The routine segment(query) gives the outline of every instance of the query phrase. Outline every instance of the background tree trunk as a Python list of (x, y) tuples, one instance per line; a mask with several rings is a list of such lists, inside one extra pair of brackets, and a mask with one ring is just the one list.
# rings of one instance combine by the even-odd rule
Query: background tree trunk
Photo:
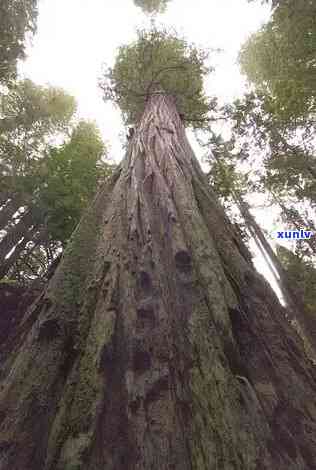
[(15, 341), (4, 345), (0, 351), (2, 359), (0, 397), (0, 470), (7, 470), (135, 470), (208, 470), (212, 469), (309, 470), (316, 467), (316, 440), (315, 373), (304, 353), (301, 341), (284, 317), (284, 312), (272, 290), (253, 268), (236, 243), (232, 227), (210, 191), (186, 138), (185, 131), (172, 100), (162, 94), (155, 94), (150, 99), (130, 144), (127, 156), (107, 186), (100, 193), (77, 229), (47, 290), (19, 324)]
[(236, 201), (251, 233), (255, 241), (257, 246), (261, 252), (269, 266), (271, 271), (287, 305), (287, 312), (290, 319), (295, 319), (299, 324), (301, 331), (314, 353), (314, 358), (316, 358), (316, 320), (307, 315), (304, 309), (304, 305), (302, 301), (292, 288), (289, 282), (288, 277), (280, 261), (275, 253), (266, 239), (264, 234), (249, 210), (247, 203), (237, 196)]
[(6, 258), (0, 266), (0, 280), (9, 273), (11, 269), (18, 260), (23, 252), (26, 248), (27, 244), (32, 241), (32, 247), (27, 249), (25, 254), (25, 258), (29, 257), (34, 249), (47, 237), (47, 230), (34, 225), (31, 229), (26, 232), (22, 241), (15, 247), (14, 251), (9, 258)]
[(10, 221), (12, 217), (19, 208), (21, 204), (21, 203), (18, 198), (18, 197), (13, 196), (11, 200), (7, 201), (7, 203), (1, 208), (0, 215), (0, 230), (4, 229)]
[(289, 285), (286, 274), (280, 261), (268, 242), (263, 232), (250, 212), (247, 203), (239, 196), (236, 200), (242, 214), (249, 230), (254, 239), (254, 240), (262, 255), (265, 259), (270, 269), (288, 307), (292, 310), (294, 314), (297, 309), (298, 298), (297, 300)]
[(27, 236), (27, 233), (34, 223), (33, 215), (31, 211), (26, 212), (28, 213), (23, 214), (18, 222), (14, 225), (8, 228), (6, 234), (0, 243), (0, 266), (4, 264), (6, 257), (9, 253), (17, 244), (22, 238)]

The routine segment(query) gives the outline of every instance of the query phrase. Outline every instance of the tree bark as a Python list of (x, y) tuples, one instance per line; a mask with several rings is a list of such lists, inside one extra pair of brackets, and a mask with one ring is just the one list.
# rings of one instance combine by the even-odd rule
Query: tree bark
[(99, 194), (77, 229), (47, 290), (19, 324), (15, 341), (4, 345), (0, 351), (2, 362), (0, 377), (0, 470), (7, 470), (184, 470), (238, 469), (243, 470), (310, 470), (316, 467), (316, 440), (315, 373), (304, 352), (301, 341), (284, 317), (282, 308), (272, 290), (244, 256), (235, 241), (232, 227), (212, 194), (186, 138), (184, 128), (171, 98), (159, 93), (151, 97), (130, 144), (127, 156), (109, 183)]

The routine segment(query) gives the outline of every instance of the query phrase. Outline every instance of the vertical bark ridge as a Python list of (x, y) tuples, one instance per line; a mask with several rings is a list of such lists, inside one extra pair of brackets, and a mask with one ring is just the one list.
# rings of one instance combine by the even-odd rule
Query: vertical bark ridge
[(300, 340), (285, 319), (283, 310), (270, 288), (247, 260), (230, 224), (211, 192), (188, 143), (183, 126), (171, 98), (162, 94), (151, 96), (130, 144), (129, 152), (109, 187), (100, 194), (79, 226), (65, 255), (45, 294), (27, 315), (21, 325), (21, 340), (2, 366), (0, 396), (0, 470), (7, 470), (127, 470), (165, 470), (253, 469), (306, 470), (315, 467), (315, 374), (304, 353)]

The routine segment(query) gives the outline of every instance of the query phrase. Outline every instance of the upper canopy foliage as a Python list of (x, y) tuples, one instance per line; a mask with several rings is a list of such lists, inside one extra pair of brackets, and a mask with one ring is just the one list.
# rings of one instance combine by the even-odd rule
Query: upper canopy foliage
[(1, 0), (0, 5), (0, 84), (6, 84), (16, 76), (16, 60), (25, 58), (25, 38), (28, 33), (34, 33), (36, 29), (37, 11), (37, 0)]
[(101, 159), (106, 150), (99, 131), (93, 122), (80, 121), (72, 132), (70, 140), (59, 147), (51, 148), (43, 161), (45, 170), (42, 174), (39, 203), (46, 215), (49, 233), (52, 239), (64, 242), (69, 238), (79, 220), (84, 208), (88, 205), (97, 189), (99, 178), (105, 179), (107, 169), (109, 175), (110, 169), (109, 165), (103, 165)]
[(273, 104), (267, 95), (248, 93), (241, 99), (235, 101), (233, 105), (225, 107), (227, 119), (231, 119), (233, 123), (232, 129), (235, 139), (246, 144), (243, 156), (251, 161), (253, 155), (259, 152), (261, 160), (264, 166), (261, 177), (266, 190), (281, 194), (285, 197), (293, 197), (298, 201), (307, 201), (314, 206), (316, 202), (316, 191), (315, 178), (316, 174), (315, 141), (313, 128), (305, 127), (283, 126), (274, 112)]
[(34, 83), (28, 79), (15, 82), (8, 93), (0, 94), (0, 130), (6, 132), (23, 128), (26, 131), (37, 129), (38, 134), (42, 134), (50, 131), (54, 129), (61, 129), (67, 125), (76, 108), (75, 99), (60, 88), (45, 86), (41, 86)]
[(261, 92), (271, 95), (273, 99), (274, 111), (283, 122), (299, 121), (304, 122), (311, 117), (315, 121), (316, 103), (316, 4), (314, 0), (286, 0), (288, 1), (277, 2), (270, 21), (257, 33), (251, 36), (242, 49), (240, 55), (240, 61), (243, 71)]
[(43, 87), (35, 84), (29, 80), (22, 80), (15, 83), (8, 93), (0, 96), (0, 159), (1, 165), (0, 177), (2, 181), (2, 188), (14, 185), (16, 190), (21, 178), (25, 182), (25, 173), (29, 174), (32, 167), (37, 165), (36, 161), (42, 157), (43, 146), (62, 131), (66, 130), (73, 115), (76, 107), (75, 99), (61, 89), (52, 87)]
[(167, 5), (170, 0), (134, 0), (135, 5), (139, 7), (147, 14), (163, 13), (166, 9)]
[(176, 34), (165, 29), (158, 30), (153, 26), (151, 30), (139, 30), (137, 40), (131, 44), (120, 46), (114, 67), (107, 70), (100, 84), (104, 92), (104, 100), (112, 100), (120, 107), (126, 124), (134, 124), (141, 116), (146, 101), (151, 94), (158, 89), (175, 97), (179, 113), (191, 124), (196, 120), (202, 120), (210, 108), (203, 90), (203, 77), (209, 73), (211, 69), (205, 65), (205, 60), (209, 54), (180, 38)]

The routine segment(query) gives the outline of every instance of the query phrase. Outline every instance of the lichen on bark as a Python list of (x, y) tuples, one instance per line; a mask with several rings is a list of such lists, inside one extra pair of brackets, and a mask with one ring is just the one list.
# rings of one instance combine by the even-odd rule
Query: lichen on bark
[(306, 470), (316, 466), (315, 439), (315, 372), (274, 293), (254, 268), (210, 189), (190, 147), (172, 98), (157, 92), (151, 98), (130, 142), (127, 154), (115, 176), (97, 197), (76, 231), (59, 267), (45, 293), (17, 327), (20, 337), (10, 355), (7, 349), (1, 373), (0, 404), (0, 470), (101, 470), (195, 469)]

